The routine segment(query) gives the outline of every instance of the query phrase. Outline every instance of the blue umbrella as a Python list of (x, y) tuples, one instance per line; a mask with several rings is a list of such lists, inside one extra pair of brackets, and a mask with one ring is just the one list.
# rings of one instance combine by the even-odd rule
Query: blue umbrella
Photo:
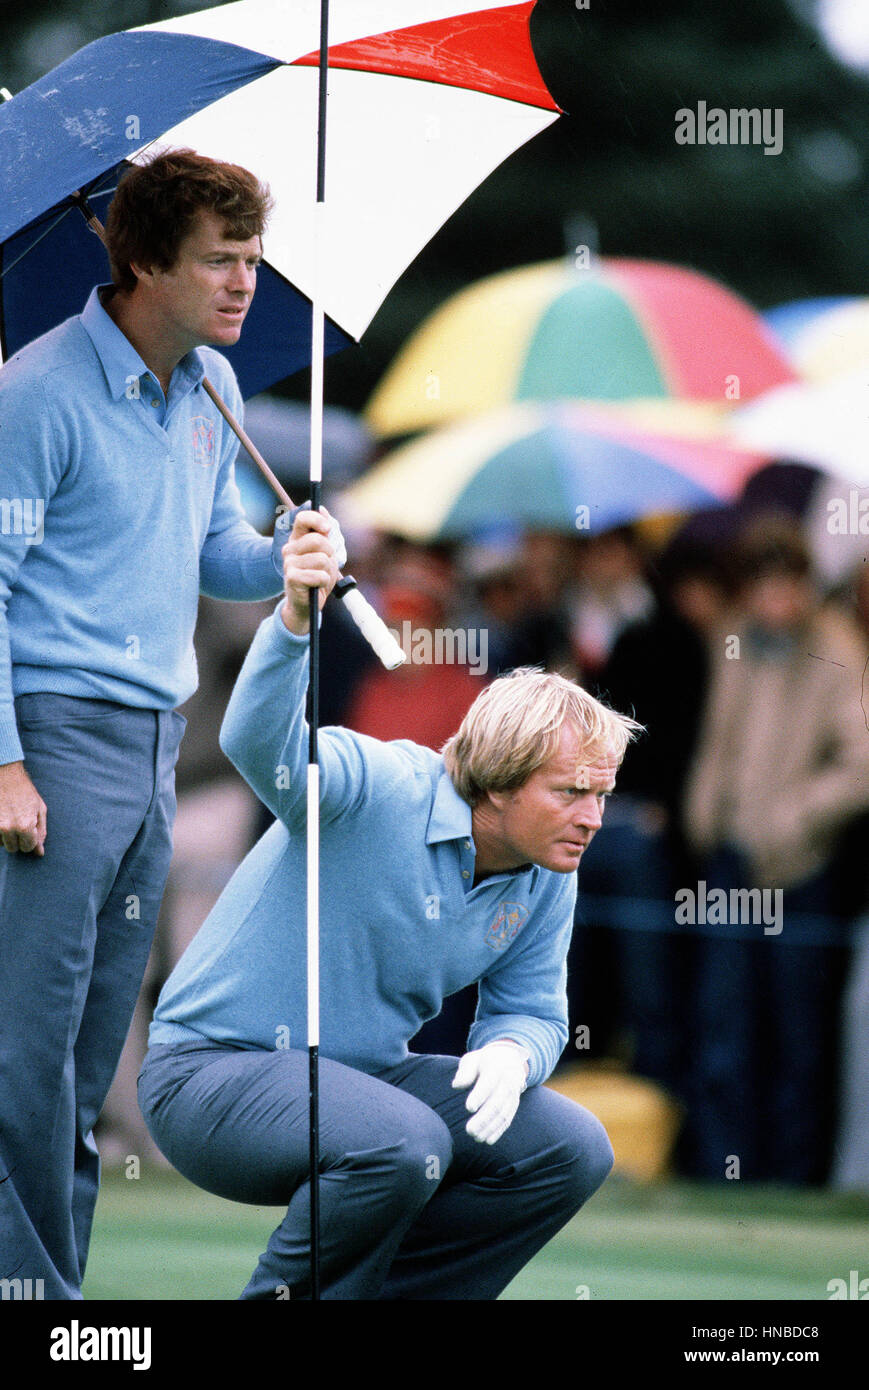
[[(100, 221), (127, 161), (142, 159), (156, 141), (243, 165), (270, 184), (276, 200), (257, 292), (241, 340), (226, 352), (247, 398), (309, 364), (317, 218), (315, 193), (321, 0), (297, 0), (283, 6), (260, 0), (239, 1), (96, 40), (0, 107), (0, 349), (5, 357), (83, 307), (92, 285), (108, 278), (106, 257), (96, 238), (84, 234), (80, 197), (85, 196)], [(329, 56), (329, 220), (324, 231), (321, 281), (327, 354), (359, 339), (390, 288), (439, 227), (495, 166), (559, 115), (535, 66), (527, 31), (532, 3), (473, 6), (453, 0), (331, 0)]]
[[(0, 169), (4, 198), (0, 213), (0, 349), (5, 360), (25, 344), (81, 310), (92, 285), (108, 279), (107, 257), (97, 238), (83, 235), (77, 194), (83, 194), (101, 222), (128, 159), (188, 117), (282, 65), (280, 59), (209, 38), (150, 29), (118, 33), (91, 43), (0, 108)], [(310, 363), (310, 300), (266, 264), (241, 340), (225, 351), (235, 370), (244, 396), (252, 395)], [(332, 353), (353, 340), (333, 324), (328, 325), (325, 350)]]

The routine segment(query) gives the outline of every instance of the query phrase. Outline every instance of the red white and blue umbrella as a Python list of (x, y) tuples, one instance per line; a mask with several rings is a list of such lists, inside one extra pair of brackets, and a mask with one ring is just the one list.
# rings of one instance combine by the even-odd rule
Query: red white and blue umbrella
[(227, 351), (246, 398), (308, 365), (317, 242), (328, 353), (360, 337), (392, 285), (450, 215), (496, 166), (560, 114), (537, 69), (529, 37), (530, 3), (491, 4), (470, 10), (455, 0), (331, 0), (329, 12), (328, 142), (328, 216), (316, 237), (316, 193), (320, 0), (241, 0), (180, 18), (111, 35), (91, 43), (0, 108), (0, 344), (4, 357), (82, 308), (92, 285), (108, 278), (105, 252), (84, 227), (73, 197), (81, 189), (101, 219), (126, 161), (139, 159), (157, 142), (241, 164), (270, 184), (277, 206), (265, 240), (265, 264), (240, 343)]
[[(225, 349), (246, 398), (313, 362), (312, 460), (320, 451), (322, 357), (359, 338), (396, 279), (446, 219), (495, 166), (559, 115), (538, 71), (528, 33), (533, 1), (469, 9), (451, 0), (255, 0), (238, 2), (96, 40), (0, 108), (0, 184), (6, 194), (0, 210), (0, 351), (5, 357), (82, 308), (91, 287), (109, 275), (105, 253), (97, 239), (86, 233), (83, 210), (102, 218), (124, 166), (159, 147), (190, 146), (202, 154), (241, 164), (269, 184), (276, 199), (257, 288), (239, 344)], [(341, 595), (386, 664), (401, 657), (354, 587)], [(320, 27), (328, 19), (328, 88), (320, 81)], [(326, 94), (328, 98), (329, 201), (323, 201)], [(289, 500), (252, 449), (283, 504)]]

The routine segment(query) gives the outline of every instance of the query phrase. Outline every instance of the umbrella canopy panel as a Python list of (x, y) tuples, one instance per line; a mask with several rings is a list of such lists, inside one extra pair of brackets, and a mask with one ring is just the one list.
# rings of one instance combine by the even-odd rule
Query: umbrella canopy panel
[[(354, 0), (349, 4), (331, 0), (329, 20), (329, 67), (348, 67), (472, 88), (521, 102), (558, 110), (539, 73), (528, 33), (528, 20), (534, 0), (505, 0), (472, 10), (454, 0)], [(141, 31), (192, 34), (260, 50), (288, 63), (318, 65), (320, 0), (295, 0), (291, 8), (282, 0), (240, 0), (204, 12), (142, 26)]]
[(91, 43), (0, 108), (0, 156), (4, 193), (0, 214), (0, 242), (38, 218), (62, 198), (87, 185), (141, 145), (151, 141), (195, 111), (279, 66), (277, 59), (229, 44), (188, 36), (124, 32)]
[(744, 447), (759, 449), (779, 458), (800, 461), (827, 471), (861, 489), (869, 485), (869, 365), (820, 383), (802, 383), (768, 393), (763, 399), (749, 404), (733, 415), (732, 434)]
[(810, 381), (819, 383), (831, 381), (845, 375), (856, 367), (869, 365), (869, 298), (851, 298), (832, 304), (803, 324), (791, 343), (789, 350), (791, 358), (799, 372)]
[[(131, 151), (158, 138), (196, 112), (282, 65), (318, 63), (320, 0), (241, 0), (198, 13), (111, 35), (87, 45), (0, 108), (0, 165), (4, 173), (4, 199), (0, 214), (0, 242), (44, 213), (59, 198), (87, 184)], [(495, 5), (476, 12), (446, 0), (332, 0), (330, 24), (336, 63), (475, 88), (558, 112), (538, 72), (526, 28), (533, 3)], [(64, 171), (62, 191), (56, 192), (58, 164)]]

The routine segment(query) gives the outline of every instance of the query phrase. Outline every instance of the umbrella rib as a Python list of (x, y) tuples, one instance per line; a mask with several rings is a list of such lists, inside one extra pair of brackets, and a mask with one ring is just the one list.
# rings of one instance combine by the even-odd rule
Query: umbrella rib
[[(2, 278), (10, 271), (23, 259), (32, 252), (39, 243), (54, 230), (67, 215), (74, 209), (78, 209), (79, 205), (76, 201), (71, 201), (63, 208), (58, 217), (45, 228), (35, 240), (8, 265), (0, 269), (0, 278)], [(80, 190), (82, 196), (86, 197), (93, 194), (113, 193), (118, 188), (98, 187), (101, 176), (98, 176), (92, 183)]]
[(23, 251), (8, 265), (4, 265), (0, 272), (0, 278), (2, 278), (10, 271), (34, 249), (45, 237), (51, 233), (68, 214), (72, 209), (72, 204), (62, 211), (60, 215)]

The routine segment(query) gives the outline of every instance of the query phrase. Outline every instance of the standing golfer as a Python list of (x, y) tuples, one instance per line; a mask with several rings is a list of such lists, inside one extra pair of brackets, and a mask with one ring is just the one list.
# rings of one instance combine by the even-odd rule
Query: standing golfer
[[(602, 1183), (612, 1164), (612, 1151), (603, 1127), (588, 1111), (542, 1086), (567, 1042), (565, 970), (581, 855), (597, 830), (622, 757), (637, 724), (607, 709), (563, 677), (527, 670), (497, 680), (479, 695), (442, 755), (407, 741), (385, 743), (336, 727), (320, 737), (322, 853), (320, 1112), (321, 1267), (323, 1296), (332, 1299), (493, 1299)], [(289, 1204), (242, 1298), (309, 1298), (308, 1061), (305, 1049), (306, 690), (309, 589), (319, 587), (321, 605), (338, 572), (324, 514), (301, 511), (284, 550), (285, 600), (258, 631), (232, 696), (222, 731), (221, 745), (277, 819), (246, 858), (162, 990), (140, 1081), (140, 1104), (156, 1144), (182, 1173), (211, 1192), (243, 1202)], [(448, 995), (478, 980), (480, 1003), (463, 1059), (408, 1054), (408, 1042)]]
[(254, 291), (269, 194), (248, 171), (179, 150), (132, 170), (120, 184), (108, 216), (107, 239), (114, 285), (94, 288), (83, 311), (23, 349), (0, 372), (0, 476), (6, 511), (0, 543), (0, 1277), (13, 1296), (79, 1299), (99, 1178), (99, 1158), (91, 1135), (118, 1062), (146, 964), (171, 855), (175, 762), (185, 721), (174, 711), (197, 687), (193, 637), (199, 592), (234, 601), (261, 599), (281, 592), (280, 558), (245, 520), (232, 470), (238, 446), (201, 384), (206, 371), (235, 412), (242, 404), (227, 360), (203, 346), (236, 343)]

